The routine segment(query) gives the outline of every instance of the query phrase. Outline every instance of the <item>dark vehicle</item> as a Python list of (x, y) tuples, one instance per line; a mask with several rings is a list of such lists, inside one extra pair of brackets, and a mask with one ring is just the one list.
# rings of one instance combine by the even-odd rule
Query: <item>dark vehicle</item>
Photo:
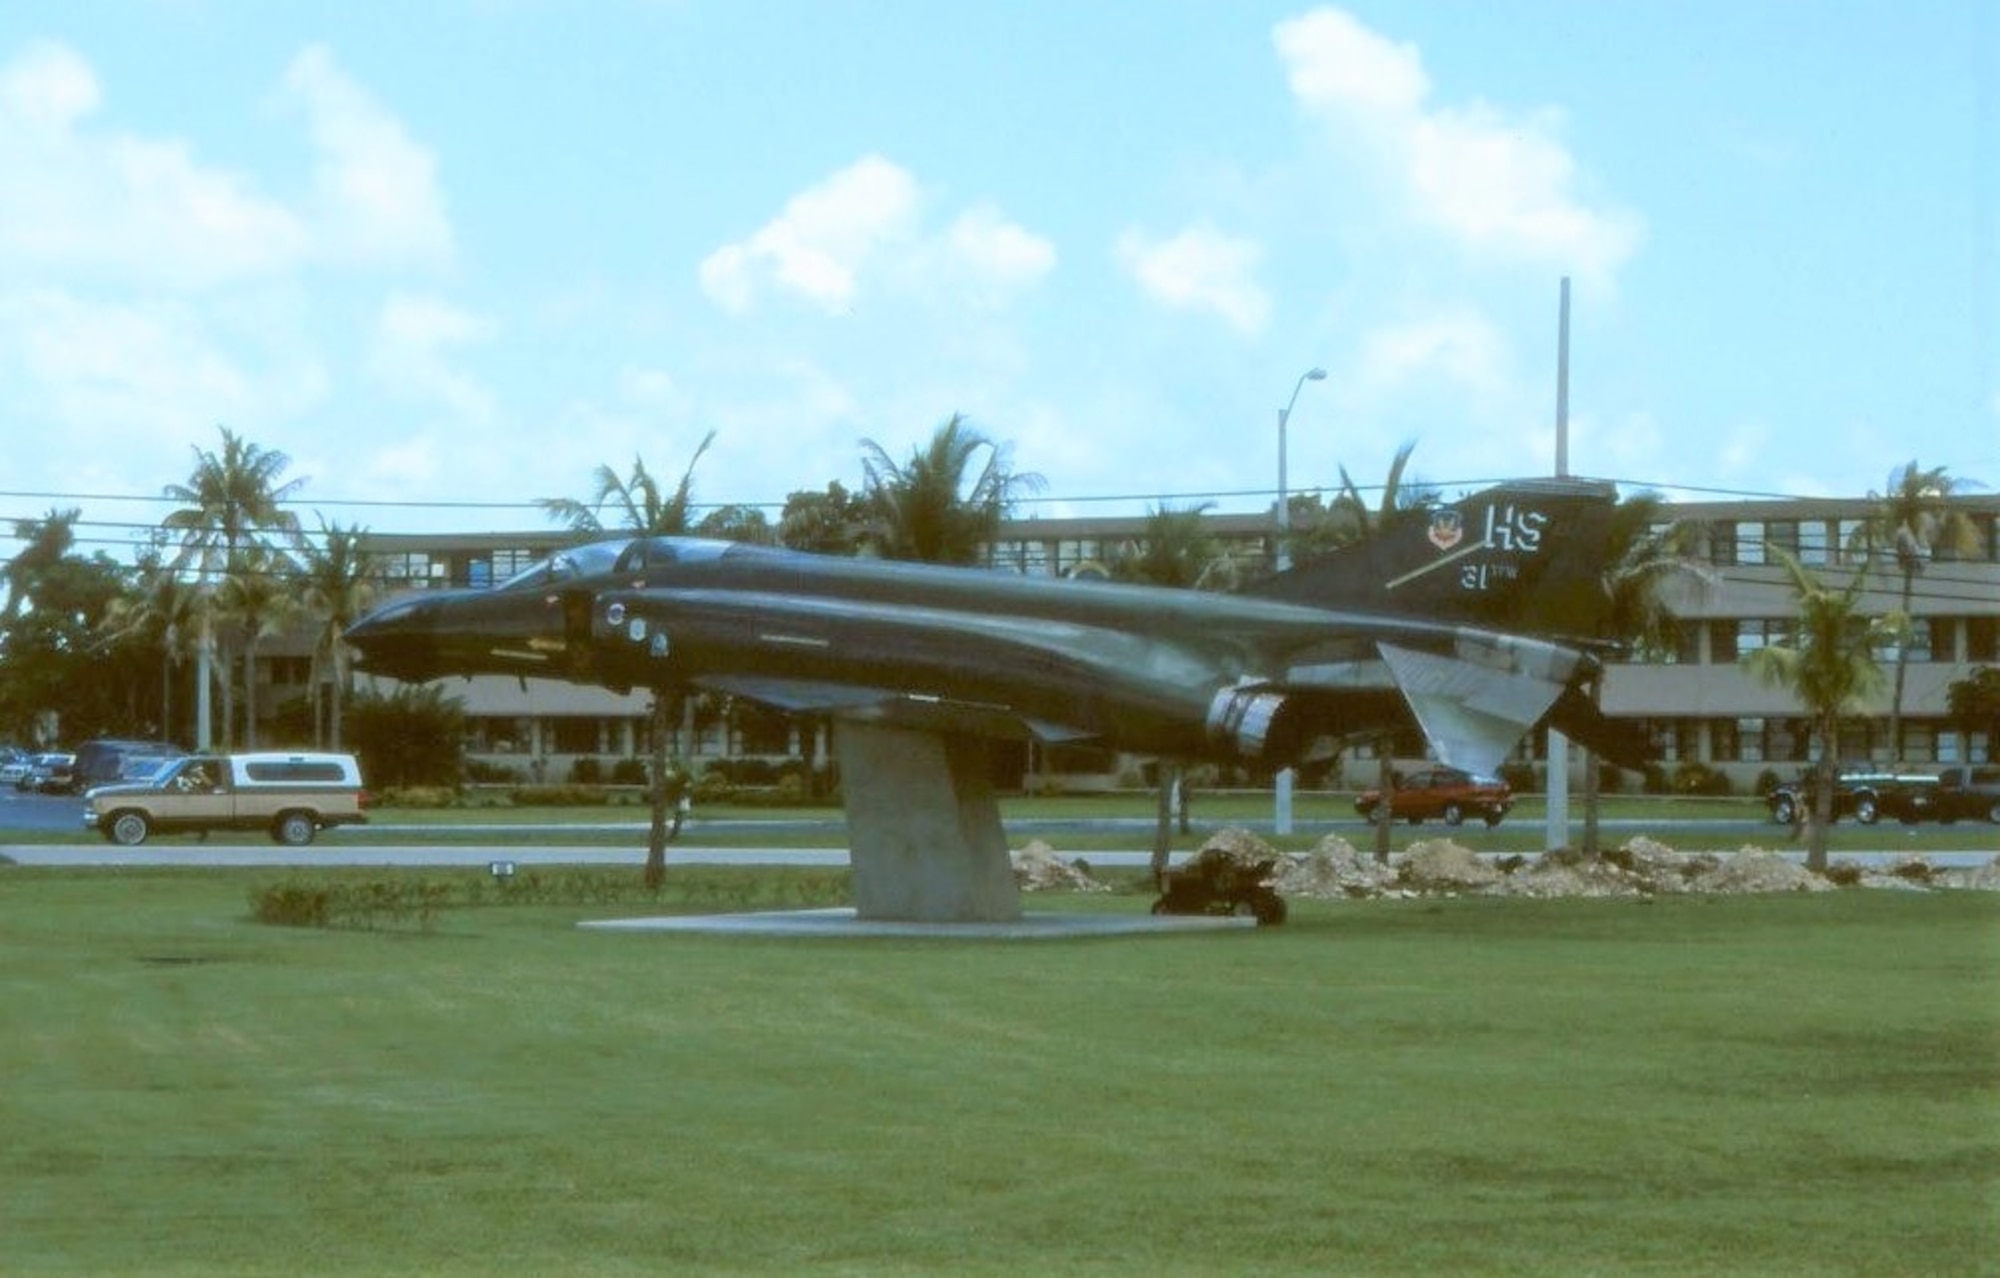
[(77, 747), (70, 789), (79, 793), (95, 786), (142, 778), (152, 774), (166, 761), (183, 756), (187, 752), (170, 742), (127, 739), (93, 739), (82, 743)]
[(1355, 800), (1356, 810), (1371, 822), (1403, 819), (1415, 825), (1427, 819), (1440, 819), (1450, 825), (1459, 825), (1468, 817), (1480, 817), (1489, 827), (1498, 825), (1513, 803), (1510, 787), (1496, 778), (1476, 776), (1454, 768), (1434, 768), (1398, 777), (1385, 809), (1379, 789), (1363, 791)]
[(1945, 768), (1939, 773), (1931, 804), (1933, 818), (1946, 824), (1962, 819), (1987, 821), (2000, 824), (2000, 765), (1988, 764)]
[(70, 790), (73, 778), (74, 756), (65, 752), (44, 752), (34, 756), (28, 771), (16, 784), (18, 789), (44, 793), (63, 793)]
[(1276, 857), (1247, 863), (1218, 848), (1206, 848), (1184, 867), (1169, 873), (1165, 892), (1154, 903), (1150, 912), (1156, 915), (1217, 915), (1254, 916), (1260, 925), (1281, 925), (1288, 915), (1285, 901), (1269, 884)]
[[(1923, 819), (1929, 812), (1929, 795), (1937, 785), (1936, 777), (1863, 770), (1842, 770), (1835, 778), (1833, 820), (1850, 817), (1863, 824), (1874, 824), (1886, 815), (1910, 823)], [(1778, 785), (1765, 798), (1772, 820), (1784, 825), (1802, 822), (1812, 809), (1813, 779), (1809, 773), (1796, 780)]]

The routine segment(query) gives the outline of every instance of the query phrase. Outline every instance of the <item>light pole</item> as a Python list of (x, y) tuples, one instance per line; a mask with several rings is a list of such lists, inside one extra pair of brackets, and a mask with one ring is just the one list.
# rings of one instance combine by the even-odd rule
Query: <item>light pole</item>
[[(1290, 568), (1287, 466), (1287, 427), (1290, 414), (1306, 382), (1326, 380), (1327, 374), (1323, 368), (1314, 366), (1300, 375), (1286, 404), (1278, 413), (1278, 485), (1276, 507), (1276, 566), (1280, 572)], [(1293, 791), (1296, 772), (1287, 766), (1279, 770), (1275, 779), (1274, 833), (1289, 836), (1293, 826)]]

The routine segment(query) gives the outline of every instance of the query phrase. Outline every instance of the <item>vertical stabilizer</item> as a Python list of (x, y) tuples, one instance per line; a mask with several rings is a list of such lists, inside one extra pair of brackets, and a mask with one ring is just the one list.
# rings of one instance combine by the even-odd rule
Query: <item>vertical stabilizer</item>
[(1601, 637), (1609, 598), (1604, 579), (1615, 549), (1611, 534), (1617, 490), (1606, 481), (1513, 480), (1448, 506), (1391, 514), (1385, 530), (1245, 589), (1248, 594), (1324, 608), (1376, 612), (1475, 625), (1495, 630), (1588, 640)]

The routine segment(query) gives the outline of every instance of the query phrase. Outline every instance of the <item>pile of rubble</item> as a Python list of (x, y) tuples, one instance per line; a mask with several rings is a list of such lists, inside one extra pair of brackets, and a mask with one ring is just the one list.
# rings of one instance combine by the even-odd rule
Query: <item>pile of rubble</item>
[(1079, 892), (1102, 892), (1110, 890), (1109, 886), (1094, 878), (1082, 863), (1060, 860), (1047, 842), (1033, 840), (1013, 855), (1013, 871), (1018, 888), (1028, 892), (1057, 890)]
[[(1484, 857), (1446, 838), (1417, 842), (1385, 863), (1361, 852), (1339, 835), (1328, 835), (1308, 853), (1281, 853), (1247, 830), (1229, 828), (1210, 836), (1201, 852), (1217, 850), (1246, 865), (1276, 858), (1271, 885), (1282, 896), (1336, 899), (1410, 898), (1453, 895), (1536, 897), (1640, 897), (1675, 894), (1741, 894), (1830, 890), (1839, 886), (1911, 889), (1953, 888), (2000, 891), (2000, 856), (1971, 869), (1937, 868), (1919, 857), (1906, 857), (1884, 868), (1837, 861), (1823, 877), (1779, 853), (1749, 845), (1732, 854), (1682, 853), (1642, 836), (1593, 858), (1564, 849), (1536, 856)], [(1047, 844), (1036, 841), (1015, 855), (1015, 873), (1023, 890), (1106, 890), (1081, 863), (1061, 861)]]

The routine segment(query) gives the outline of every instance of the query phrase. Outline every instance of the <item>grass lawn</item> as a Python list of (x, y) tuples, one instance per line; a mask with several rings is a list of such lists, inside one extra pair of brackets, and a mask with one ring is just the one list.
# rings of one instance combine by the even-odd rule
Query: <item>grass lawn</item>
[[(1022, 943), (585, 933), (572, 923), (639, 907), (498, 906), (450, 911), (432, 930), (298, 931), (249, 922), (248, 893), (282, 872), (11, 870), (0, 884), (0, 1273), (37, 1274), (639, 1274), (707, 1272), (897, 1274), (2000, 1274), (2000, 895), (1881, 892), (1636, 901), (1295, 902), (1288, 927), (1195, 936)], [(1136, 895), (1030, 899), (1034, 909), (1143, 910)], [(684, 890), (711, 871), (674, 868)]]

